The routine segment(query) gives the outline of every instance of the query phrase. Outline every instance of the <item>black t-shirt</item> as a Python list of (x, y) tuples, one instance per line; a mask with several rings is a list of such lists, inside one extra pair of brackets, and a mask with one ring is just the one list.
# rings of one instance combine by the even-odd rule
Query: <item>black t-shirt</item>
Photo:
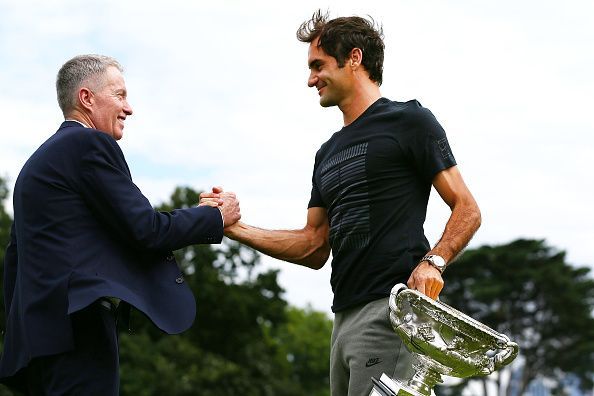
[(395, 283), (405, 283), (419, 260), (430, 248), (423, 229), (432, 180), (437, 173), (456, 164), (444, 131), (431, 112), (415, 100), (402, 103), (380, 98), (352, 123), (334, 134), (316, 153), (311, 197), (308, 207), (323, 207), (327, 209), (330, 228), (330, 241), (333, 256), (331, 282), (334, 298), (332, 310), (337, 312), (359, 304), (387, 296)]

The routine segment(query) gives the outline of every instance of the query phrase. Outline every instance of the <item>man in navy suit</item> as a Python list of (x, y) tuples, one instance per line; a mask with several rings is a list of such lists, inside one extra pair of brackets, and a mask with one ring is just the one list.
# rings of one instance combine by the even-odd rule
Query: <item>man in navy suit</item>
[(172, 251), (191, 244), (220, 243), (224, 228), (240, 219), (239, 204), (234, 194), (224, 195), (221, 207), (204, 206), (157, 213), (133, 182), (123, 154), (117, 142), (123, 135), (124, 121), (132, 113), (120, 64), (115, 59), (98, 55), (82, 55), (67, 61), (59, 71), (56, 82), (58, 98), (65, 120), (56, 132), (33, 153), (19, 174), (14, 190), (14, 221), (5, 258), (4, 296), (6, 307), (6, 330), (0, 366), (0, 381), (19, 391), (33, 395), (117, 395), (119, 391), (118, 352), (116, 329), (116, 312), (125, 311), (133, 306), (148, 316), (159, 328), (168, 333), (179, 333), (190, 327), (195, 317), (195, 300), (176, 263)]

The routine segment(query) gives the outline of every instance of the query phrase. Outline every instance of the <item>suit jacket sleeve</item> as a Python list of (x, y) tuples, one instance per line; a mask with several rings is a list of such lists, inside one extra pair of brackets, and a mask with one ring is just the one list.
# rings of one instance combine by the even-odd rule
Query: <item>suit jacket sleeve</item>
[(155, 211), (148, 200), (132, 181), (130, 173), (122, 152), (116, 141), (108, 135), (100, 132), (86, 134), (80, 148), (81, 155), (80, 162), (81, 175), (79, 188), (86, 202), (97, 217), (118, 237), (142, 249), (175, 250), (195, 243), (220, 243), (223, 235), (223, 225), (220, 212), (217, 208), (203, 206), (164, 212)]

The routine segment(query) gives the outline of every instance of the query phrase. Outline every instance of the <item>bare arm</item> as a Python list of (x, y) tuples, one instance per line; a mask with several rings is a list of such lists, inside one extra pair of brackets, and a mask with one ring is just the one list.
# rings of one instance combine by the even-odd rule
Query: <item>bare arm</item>
[(468, 243), (480, 226), (481, 222), (481, 215), (480, 210), (474, 198), (464, 182), (458, 168), (454, 166), (437, 174), (433, 181), (433, 185), (444, 201), (450, 208), (452, 212), (446, 226), (443, 234), (436, 246), (431, 250), (430, 254), (437, 254), (443, 257), (447, 264), (456, 258), (456, 257)]
[[(458, 168), (454, 166), (438, 173), (433, 180), (433, 185), (444, 201), (452, 211), (442, 236), (437, 244), (427, 254), (435, 254), (444, 258), (446, 262), (450, 264), (468, 243), (479, 227), (481, 222), (481, 215), (477, 204), (463, 180)], [(432, 298), (436, 299), (443, 287), (443, 280), (438, 270), (426, 262), (422, 262), (415, 268), (408, 281), (408, 286), (418, 290)]]
[(321, 269), (326, 262), (330, 254), (329, 235), (329, 227), (326, 209), (318, 207), (308, 209), (306, 226), (302, 229), (296, 230), (267, 230), (251, 226), (241, 222), (225, 228), (225, 236), (247, 245), (267, 255), (286, 261), (306, 266), (315, 269)]
[[(330, 255), (329, 234), (329, 226), (326, 208), (312, 207), (308, 211), (306, 224), (304, 228), (299, 230), (268, 230), (254, 227), (238, 221), (229, 225), (225, 219), (225, 235), (230, 238), (249, 246), (265, 254), (275, 258), (306, 266), (315, 269), (321, 269)], [(200, 205), (207, 205), (225, 209), (227, 197), (222, 188), (213, 186), (212, 192), (204, 192), (200, 194)]]

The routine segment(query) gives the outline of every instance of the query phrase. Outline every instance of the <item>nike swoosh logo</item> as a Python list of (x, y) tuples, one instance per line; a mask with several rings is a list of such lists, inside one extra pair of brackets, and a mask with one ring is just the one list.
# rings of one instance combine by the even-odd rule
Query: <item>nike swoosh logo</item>
[(381, 363), (381, 360), (378, 358), (374, 358), (376, 359), (369, 359), (366, 363), (366, 367), (370, 367), (375, 365)]

